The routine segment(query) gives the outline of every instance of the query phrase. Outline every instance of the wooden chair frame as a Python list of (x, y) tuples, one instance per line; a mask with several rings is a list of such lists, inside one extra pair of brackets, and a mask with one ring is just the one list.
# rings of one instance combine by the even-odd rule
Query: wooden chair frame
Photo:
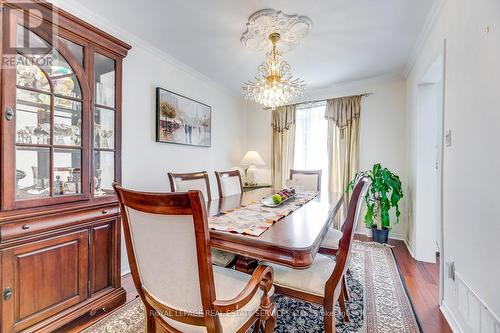
[[(256, 328), (264, 327), (266, 333), (273, 332), (276, 322), (276, 308), (269, 295), (273, 282), (273, 271), (271, 267), (260, 265), (255, 271), (245, 288), (235, 297), (229, 300), (217, 300), (216, 296), (210, 249), (210, 237), (207, 220), (207, 214), (201, 191), (190, 191), (186, 193), (150, 193), (127, 190), (115, 183), (113, 186), (119, 199), (124, 231), (125, 242), (133, 280), (139, 295), (144, 304), (146, 312), (146, 333), (169, 332), (179, 333), (179, 331), (171, 326), (157, 314), (160, 313), (182, 323), (198, 326), (205, 326), (209, 333), (223, 332), (218, 314), (235, 312), (245, 306), (253, 297), (260, 288), (263, 292), (260, 307), (237, 332), (244, 332), (255, 323)], [(143, 287), (133, 246), (131, 230), (125, 207), (148, 213), (170, 215), (192, 215), (194, 224), (200, 285), (199, 286), (202, 300), (203, 314), (190, 314), (178, 309), (172, 308), (164, 304), (149, 293)]]
[(240, 185), (241, 193), (243, 193), (243, 183), (240, 171), (238, 170), (233, 170), (231, 171), (223, 171), (221, 172), (215, 171), (215, 173), (217, 181), (219, 194), (219, 198), (223, 198), (224, 197), (222, 191), (222, 186), (221, 181), (222, 183), (222, 178), (229, 177), (238, 177)]
[(369, 181), (363, 177), (358, 183), (354, 189), (348, 209), (343, 236), (340, 242), (339, 249), (337, 253), (335, 267), (331, 275), (325, 284), (324, 296), (319, 296), (281, 286), (275, 286), (276, 292), (312, 303), (323, 305), (325, 313), (324, 317), (325, 333), (331, 333), (335, 332), (335, 305), (338, 300), (345, 319), (346, 317), (346, 308), (342, 290), (343, 283), (345, 274), (347, 270), (351, 254), (351, 248), (358, 219), (361, 209), (364, 195), (368, 189)]
[(200, 172), (186, 173), (168, 173), (168, 177), (169, 179), (171, 192), (178, 192), (176, 186), (176, 182), (177, 180), (184, 181), (202, 179), (204, 179), (206, 184), (207, 190), (207, 196), (209, 197), (204, 199), (211, 202), (211, 194), (209, 178), (208, 174), (205, 170)]
[(320, 191), (321, 186), (321, 182), (322, 170), (304, 170), (290, 169), (290, 173), (289, 178), (292, 179), (292, 176), (295, 174), (313, 175), (317, 175), (318, 176), (317, 187), (317, 191)]

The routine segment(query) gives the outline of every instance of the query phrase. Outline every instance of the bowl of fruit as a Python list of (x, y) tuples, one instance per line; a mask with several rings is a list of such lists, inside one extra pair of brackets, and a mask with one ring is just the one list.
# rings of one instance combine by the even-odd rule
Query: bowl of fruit
[(273, 195), (267, 196), (261, 199), (261, 202), (264, 206), (269, 207), (277, 207), (284, 203), (285, 202), (293, 198), (296, 194), (296, 190), (293, 188), (286, 188), (288, 189), (284, 189)]

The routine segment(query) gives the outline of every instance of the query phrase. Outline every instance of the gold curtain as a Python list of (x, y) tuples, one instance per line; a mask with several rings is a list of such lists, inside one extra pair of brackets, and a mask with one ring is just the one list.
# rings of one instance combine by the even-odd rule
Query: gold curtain
[(328, 122), (328, 147), (329, 173), (329, 192), (345, 193), (345, 201), (334, 222), (334, 227), (339, 230), (345, 218), (347, 209), (348, 196), (345, 192), (346, 187), (350, 180), (353, 179), (358, 171), (359, 151), (359, 128), (360, 106), (361, 96), (350, 96), (339, 98), (331, 99), (327, 101), (327, 105), (325, 113), (325, 118)]
[(284, 188), (285, 180), (288, 178), (290, 169), (292, 168), (294, 156), (295, 125), (296, 113), (296, 105), (277, 107), (272, 113), (272, 126), (273, 132), (272, 155), (272, 183), (274, 188)]

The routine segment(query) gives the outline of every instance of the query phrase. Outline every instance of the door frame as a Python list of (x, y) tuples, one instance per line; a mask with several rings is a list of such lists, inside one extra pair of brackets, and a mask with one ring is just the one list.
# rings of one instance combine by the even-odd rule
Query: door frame
[[(432, 94), (439, 92), (439, 105), (431, 112), (435, 113), (429, 116), (430, 122), (432, 117), (436, 122), (435, 135), (436, 150), (434, 151), (436, 162), (435, 185), (437, 205), (436, 208), (436, 224), (432, 226), (435, 234), (435, 240), (438, 247), (440, 256), (439, 261), (439, 304), (441, 305), (444, 295), (444, 274), (445, 270), (444, 255), (445, 250), (444, 241), (444, 219), (443, 221), (444, 210), (443, 206), (444, 200), (443, 188), (444, 172), (445, 122), (446, 66), (446, 39), (444, 39), (442, 47), (438, 49), (435, 55), (428, 64), (417, 86), (418, 91), (418, 104), (420, 109), (421, 102), (425, 101), (425, 98), (433, 97)], [(415, 247), (416, 260), (421, 260), (417, 257), (427, 257), (430, 255), (418, 251), (419, 245), (419, 232), (416, 232)], [(421, 87), (434, 84), (439, 84), (433, 92), (429, 95), (421, 94)], [(417, 137), (424, 134), (417, 129)]]

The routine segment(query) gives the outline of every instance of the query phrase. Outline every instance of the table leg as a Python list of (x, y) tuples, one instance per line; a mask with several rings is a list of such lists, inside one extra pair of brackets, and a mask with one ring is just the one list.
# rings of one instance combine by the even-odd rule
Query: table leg
[(238, 258), (235, 265), (235, 269), (242, 272), (249, 274), (252, 274), (255, 269), (257, 268), (258, 264), (258, 260), (244, 256), (238, 256)]

